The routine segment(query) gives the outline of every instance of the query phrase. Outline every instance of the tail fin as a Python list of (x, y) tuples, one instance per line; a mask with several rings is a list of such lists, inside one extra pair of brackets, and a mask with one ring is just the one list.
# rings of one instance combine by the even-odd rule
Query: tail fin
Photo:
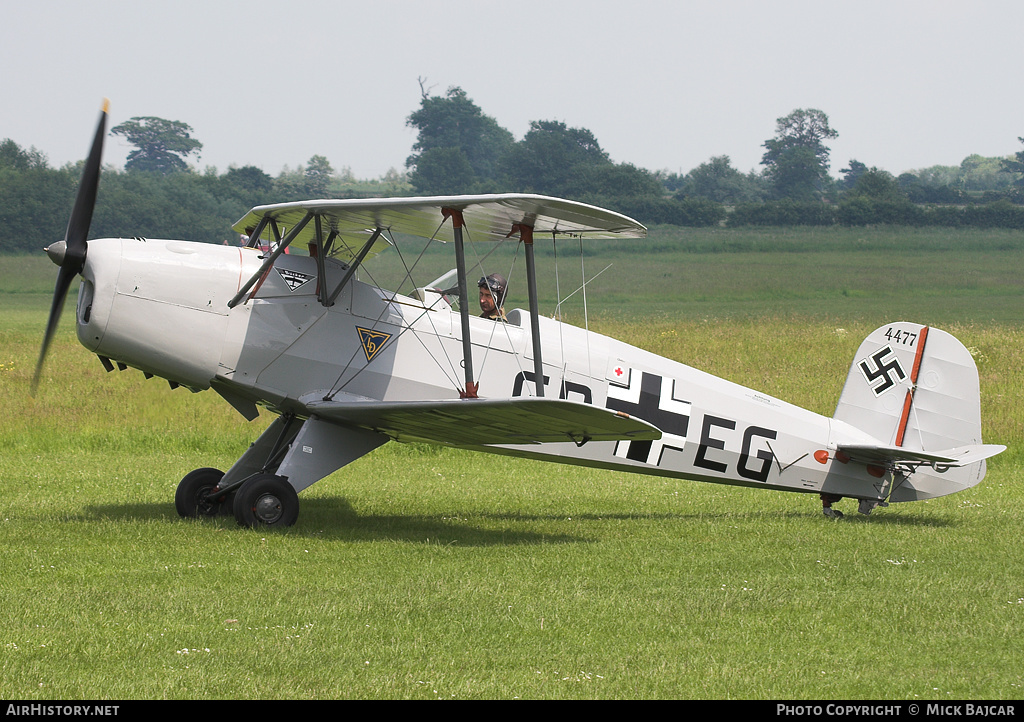
[[(937, 497), (974, 486), (984, 477), (986, 466), (984, 459), (1005, 448), (982, 445), (979, 377), (972, 354), (952, 335), (937, 329), (905, 322), (884, 325), (870, 334), (861, 345), (853, 362), (833, 418), (867, 433), (879, 442), (873, 447), (859, 442), (842, 450), (855, 459), (858, 453), (867, 463), (901, 462), (916, 470), (902, 481), (898, 479), (891, 492), (890, 501), (906, 501)], [(956, 458), (958, 462), (946, 463), (946, 458)], [(906, 450), (905, 458), (901, 458), (900, 450)]]

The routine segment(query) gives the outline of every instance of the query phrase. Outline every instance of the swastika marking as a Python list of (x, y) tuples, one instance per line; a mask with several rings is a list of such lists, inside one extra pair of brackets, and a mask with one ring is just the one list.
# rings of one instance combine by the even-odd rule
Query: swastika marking
[[(860, 361), (858, 365), (874, 394), (880, 396), (898, 383), (906, 378), (906, 374), (890, 346), (885, 346), (867, 359)], [(888, 362), (886, 356), (894, 355)]]

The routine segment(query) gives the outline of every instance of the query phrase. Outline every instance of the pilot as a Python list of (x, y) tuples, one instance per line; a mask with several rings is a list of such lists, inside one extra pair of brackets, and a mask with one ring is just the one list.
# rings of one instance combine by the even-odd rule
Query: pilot
[(499, 274), (494, 273), (480, 279), (478, 285), (480, 292), (479, 300), (482, 311), (480, 317), (498, 321), (507, 322), (503, 306), (507, 285), (506, 279)]

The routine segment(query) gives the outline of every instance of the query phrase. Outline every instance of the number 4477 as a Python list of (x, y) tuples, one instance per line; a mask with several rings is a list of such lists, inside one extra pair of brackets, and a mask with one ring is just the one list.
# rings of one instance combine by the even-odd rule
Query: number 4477
[(903, 331), (889, 327), (885, 333), (885, 337), (892, 342), (908, 346), (914, 346), (918, 336), (918, 332)]

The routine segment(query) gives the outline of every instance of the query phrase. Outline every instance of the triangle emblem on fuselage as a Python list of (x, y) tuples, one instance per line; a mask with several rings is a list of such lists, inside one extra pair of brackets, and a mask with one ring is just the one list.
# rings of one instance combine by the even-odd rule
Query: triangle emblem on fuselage
[(370, 362), (379, 352), (390, 338), (392, 334), (356, 326), (360, 339), (361, 345), (365, 355), (367, 362)]
[(313, 279), (314, 276), (292, 270), (275, 267), (275, 269), (284, 282), (288, 285), (290, 292), (293, 292), (306, 283)]

